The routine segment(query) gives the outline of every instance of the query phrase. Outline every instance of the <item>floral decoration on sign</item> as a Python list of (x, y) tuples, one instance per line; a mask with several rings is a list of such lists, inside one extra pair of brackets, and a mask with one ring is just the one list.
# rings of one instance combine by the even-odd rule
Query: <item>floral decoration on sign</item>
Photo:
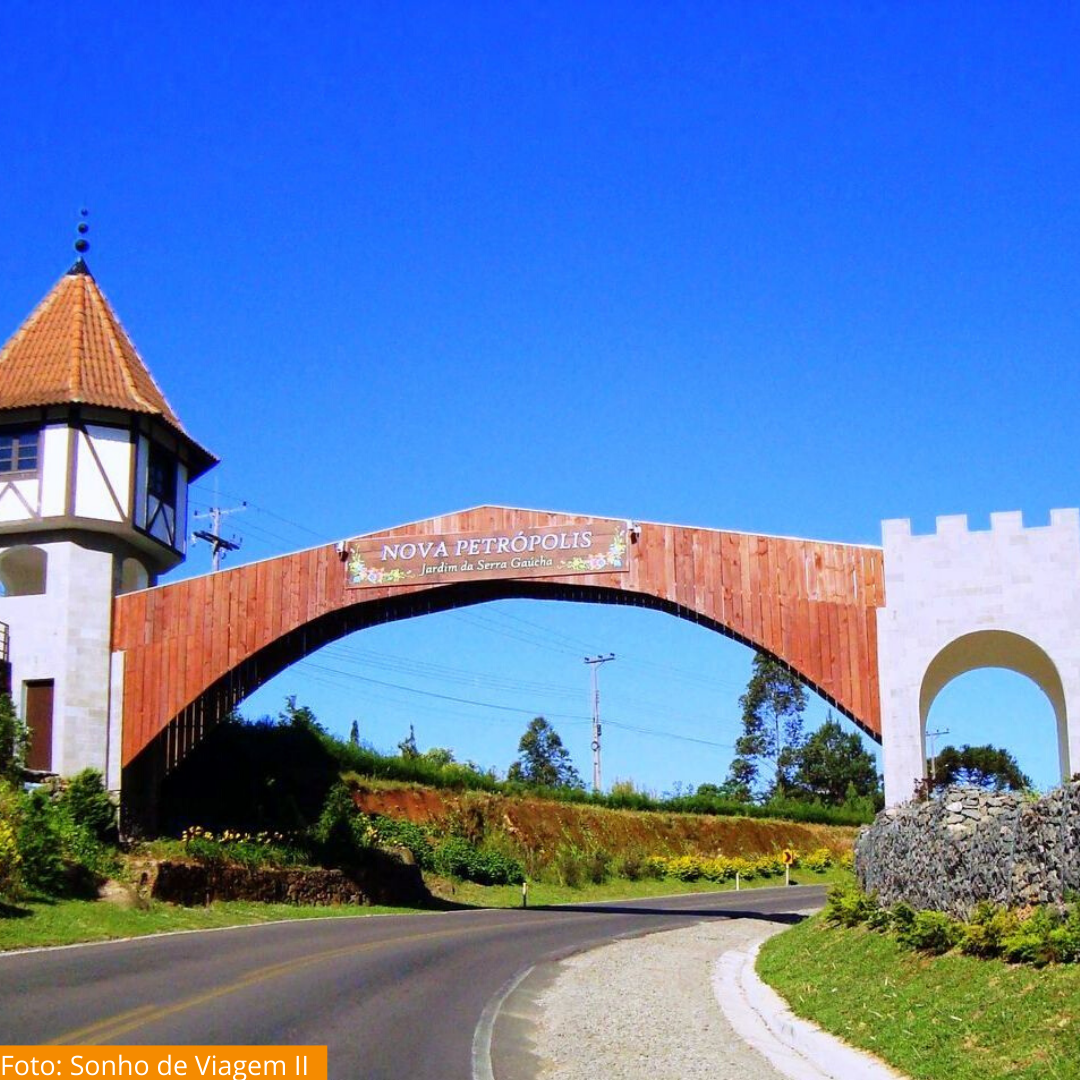
[(598, 553), (588, 556), (578, 556), (567, 559), (561, 561), (560, 565), (568, 570), (577, 571), (601, 571), (607, 569), (621, 569), (624, 563), (627, 547), (627, 541), (624, 529), (619, 529), (615, 533), (606, 553)]
[(358, 585), (366, 583), (377, 585), (387, 585), (400, 583), (413, 576), (413, 571), (399, 568), (385, 569), (367, 566), (362, 552), (352, 548), (349, 553), (347, 564), (347, 582), (351, 585)]

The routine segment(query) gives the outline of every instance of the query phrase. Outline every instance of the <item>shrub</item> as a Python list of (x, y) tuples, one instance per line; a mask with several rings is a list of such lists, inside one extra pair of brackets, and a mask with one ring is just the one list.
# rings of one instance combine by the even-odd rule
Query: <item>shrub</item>
[(198, 826), (192, 826), (184, 831), (181, 838), (187, 855), (197, 861), (208, 865), (229, 863), (241, 865), (253, 869), (264, 867), (290, 866), (305, 863), (305, 853), (290, 844), (284, 834), (261, 832), (253, 835), (230, 830), (215, 834)]
[(650, 856), (645, 859), (643, 870), (645, 876), (656, 879), (662, 879), (666, 874), (666, 862), (662, 856)]
[(12, 898), (17, 895), (20, 881), (19, 873), (21, 860), (15, 829), (10, 821), (0, 819), (0, 897)]
[(925, 910), (916, 912), (913, 920), (903, 931), (897, 933), (898, 940), (909, 947), (938, 956), (952, 949), (963, 937), (963, 926), (959, 922), (943, 912)]
[(383, 847), (403, 847), (410, 851), (417, 865), (426, 870), (432, 870), (434, 853), (430, 831), (410, 821), (377, 815), (373, 815), (368, 820), (371, 836), (374, 842)]
[(732, 860), (723, 856), (718, 856), (702, 862), (702, 876), (709, 881), (719, 883), (734, 878), (735, 874), (735, 864)]
[(585, 853), (583, 858), (585, 875), (588, 881), (594, 884), (601, 884), (609, 880), (612, 874), (613, 858), (610, 853), (602, 849), (596, 848)]
[(750, 860), (743, 857), (737, 857), (731, 860), (731, 862), (734, 874), (737, 874), (741, 880), (753, 880), (757, 875), (757, 869), (755, 863)]
[(0, 692), (0, 779), (17, 780), (24, 761), (29, 742), (29, 732), (25, 723), (16, 713), (10, 694)]
[(760, 856), (753, 861), (756, 873), (764, 877), (770, 877), (779, 875), (784, 873), (785, 865), (781, 854), (773, 854)]
[(665, 875), (686, 882), (693, 882), (699, 880), (703, 875), (702, 860), (696, 855), (685, 855), (667, 859), (665, 863)]
[(464, 838), (451, 836), (443, 840), (435, 849), (433, 859), (433, 867), (437, 873), (471, 881), (475, 855), (475, 848)]
[(361, 853), (369, 846), (370, 834), (366, 821), (358, 812), (349, 789), (341, 782), (330, 787), (318, 820), (312, 832), (316, 847), (324, 863), (336, 866), (348, 866), (356, 862)]
[(913, 925), (916, 913), (914, 908), (902, 901), (893, 905), (890, 911), (890, 917), (889, 924), (890, 928), (898, 937), (908, 932)]
[(59, 800), (75, 825), (85, 829), (95, 838), (102, 841), (114, 839), (116, 835), (116, 808), (106, 788), (100, 771), (88, 768), (78, 773), (67, 782)]
[(649, 876), (649, 858), (645, 853), (639, 850), (635, 850), (627, 853), (617, 860), (614, 867), (616, 875), (630, 881), (637, 881)]
[(520, 884), (524, 879), (524, 871), (517, 861), (497, 851), (477, 848), (462, 837), (450, 836), (445, 839), (435, 848), (432, 861), (434, 870), (443, 875), (476, 882), (485, 885), (508, 884)]
[(18, 843), (21, 856), (23, 882), (32, 891), (46, 895), (62, 894), (65, 890), (65, 872), (57, 810), (46, 791), (37, 790), (30, 795), (23, 805), (18, 830)]
[(955, 948), (968, 955), (984, 958), (1001, 957), (1009, 962), (1041, 966), (1052, 963), (1072, 963), (1080, 961), (1080, 905), (1070, 903), (1063, 912), (1050, 905), (1014, 912), (987, 901), (977, 903), (966, 923), (938, 911), (917, 911), (904, 902), (896, 903), (888, 913), (878, 906), (874, 897), (865, 895), (857, 887), (837, 886), (830, 891), (825, 910), (825, 920), (832, 925), (854, 926), (863, 923), (874, 930), (889, 931), (904, 945), (936, 956)]
[(578, 888), (584, 883), (585, 875), (577, 850), (569, 845), (561, 845), (556, 851), (552, 861), (551, 868), (558, 882), (563, 885), (570, 888)]
[(806, 855), (799, 858), (799, 865), (808, 870), (815, 873), (825, 873), (834, 863), (833, 857), (828, 848), (821, 847)]
[(1015, 914), (993, 903), (983, 901), (976, 905), (969, 920), (964, 926), (959, 945), (960, 951), (965, 954), (986, 958), (1001, 956), (1003, 940), (1016, 932), (1019, 922)]
[(866, 894), (856, 886), (838, 884), (832, 887), (828, 893), (825, 908), (825, 920), (828, 924), (851, 927), (866, 923), (878, 909), (876, 897)]
[(1054, 909), (1046, 906), (1036, 909), (1028, 919), (1018, 922), (1014, 930), (1001, 939), (1002, 956), (1008, 961), (1014, 963), (1026, 963), (1041, 967), (1048, 963), (1068, 962), (1077, 959), (1077, 942), (1068, 925)]

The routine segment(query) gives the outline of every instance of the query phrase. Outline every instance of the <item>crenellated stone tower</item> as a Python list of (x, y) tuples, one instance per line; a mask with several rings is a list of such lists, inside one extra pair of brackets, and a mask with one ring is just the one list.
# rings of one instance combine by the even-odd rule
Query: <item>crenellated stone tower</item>
[(1080, 510), (1052, 509), (1048, 525), (1025, 526), (1020, 512), (992, 513), (990, 530), (970, 530), (966, 515), (939, 516), (934, 534), (914, 536), (907, 518), (883, 522), (886, 606), (878, 611), (879, 666), (886, 802), (891, 806), (911, 798), (915, 784), (926, 775), (926, 721), (935, 698), (951, 680), (978, 668), (1006, 668), (1029, 678), (1046, 693), (1056, 716), (1061, 780), (1068, 780), (1080, 765)]
[(0, 351), (0, 621), (9, 627), (10, 681), (15, 705), (31, 729), (29, 768), (68, 775), (90, 765), (105, 772), (110, 788), (119, 788), (119, 730), (110, 729), (110, 646), (112, 602), (116, 595), (155, 584), (158, 576), (185, 559), (188, 485), (214, 465), (217, 459), (187, 434), (80, 256)]

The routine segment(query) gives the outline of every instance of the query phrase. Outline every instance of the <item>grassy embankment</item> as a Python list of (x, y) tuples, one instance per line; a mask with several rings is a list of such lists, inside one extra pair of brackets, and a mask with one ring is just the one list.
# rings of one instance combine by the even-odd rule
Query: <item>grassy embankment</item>
[[(471, 792), (453, 793), (415, 787), (381, 788), (360, 793), (358, 811), (422, 823), (435, 837), (467, 828), (483, 841), (522, 858), (530, 875), (529, 906), (603, 901), (732, 889), (735, 883), (640, 875), (633, 881), (617, 872), (648, 853), (671, 856), (725, 852), (742, 856), (773, 853), (788, 845), (805, 852), (826, 846), (838, 855), (849, 849), (854, 830), (784, 822), (635, 812)], [(0, 906), (0, 950), (98, 940), (174, 930), (187, 930), (267, 921), (273, 919), (367, 914), (415, 909), (304, 908), (246, 903), (216, 903), (204, 908), (182, 908), (160, 902), (124, 907), (111, 902), (56, 898)], [(488, 886), (428, 874), (429, 888), (445, 904), (478, 907), (518, 907), (521, 903), (520, 885)], [(137, 879), (147, 858), (184, 858), (184, 846), (177, 840), (150, 843), (135, 857), (129, 877)], [(843, 878), (844, 871), (831, 868), (821, 875), (798, 867), (791, 876), (794, 883), (830, 883)], [(605, 851), (610, 872), (595, 882), (581, 868), (594, 869), (597, 849)], [(775, 886), (783, 883), (783, 874), (741, 881), (742, 888)], [(580, 872), (572, 885), (565, 878), (572, 869)]]
[[(442, 905), (434, 909), (378, 906), (360, 907), (323, 907), (243, 902), (217, 902), (205, 907), (184, 907), (153, 901), (144, 909), (123, 907), (103, 900), (62, 899), (0, 906), (0, 951), (119, 939), (167, 932), (201, 930), (297, 919), (431, 913), (457, 908), (512, 908), (521, 907), (521, 886), (482, 886), (474, 883), (431, 878), (428, 884)], [(681, 882), (668, 879), (632, 881), (616, 879), (599, 884), (588, 884), (577, 888), (545, 883), (529, 884), (529, 906), (533, 908), (559, 904), (577, 904), (720, 891), (735, 893), (732, 883)], [(827, 884), (850, 877), (849, 872), (833, 868), (823, 874), (794, 872), (791, 884)], [(769, 888), (784, 884), (782, 879), (757, 879), (742, 888)]]
[(854, 1045), (870, 1051), (917, 1080), (1077, 1080), (1080, 1076), (1080, 964), (1035, 968), (953, 954), (930, 958), (906, 949), (891, 938), (860, 928), (832, 928), (815, 917), (769, 940), (762, 949), (757, 969), (764, 979), (786, 998), (793, 1010)]
[(30, 901), (13, 905), (0, 905), (0, 951), (120, 939), (167, 932), (189, 931), (248, 925), (283, 920), (365, 915), (414, 913), (417, 909), (375, 906), (360, 908), (304, 906), (247, 902), (216, 902), (206, 907), (185, 907), (152, 901), (145, 909), (123, 907), (104, 900), (61, 899), (53, 901)]
[[(378, 906), (362, 907), (322, 907), (240, 902), (216, 902), (206, 907), (184, 907), (153, 901), (144, 909), (122, 907), (108, 901), (67, 899), (0, 906), (0, 951), (135, 937), (151, 934), (257, 924), (280, 920), (426, 913), (453, 908), (515, 908), (521, 906), (521, 886), (482, 886), (475, 883), (433, 878), (428, 881), (434, 895), (446, 905), (435, 909)], [(533, 908), (559, 904), (579, 904), (708, 892), (736, 892), (732, 883), (681, 882), (668, 879), (632, 881), (616, 879), (599, 884), (588, 884), (577, 888), (545, 883), (530, 884), (528, 903)], [(791, 885), (827, 884), (850, 878), (849, 872), (834, 868), (822, 874), (794, 872)], [(759, 879), (742, 885), (742, 889), (778, 887), (784, 880)]]

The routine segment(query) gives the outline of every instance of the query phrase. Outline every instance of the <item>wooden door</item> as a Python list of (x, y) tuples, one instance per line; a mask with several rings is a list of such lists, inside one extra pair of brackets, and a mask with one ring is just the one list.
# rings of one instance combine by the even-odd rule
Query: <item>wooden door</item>
[(27, 755), (26, 768), (37, 771), (52, 771), (52, 753), (54, 680), (25, 681), (25, 716), (30, 735), (30, 745)]

